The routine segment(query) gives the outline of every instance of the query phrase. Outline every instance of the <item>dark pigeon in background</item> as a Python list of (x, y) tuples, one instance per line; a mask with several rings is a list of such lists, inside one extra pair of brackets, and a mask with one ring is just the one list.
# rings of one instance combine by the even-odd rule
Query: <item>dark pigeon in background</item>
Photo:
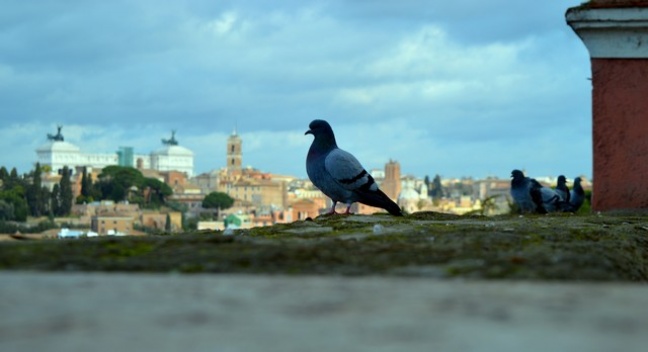
[(334, 214), (337, 202), (344, 202), (347, 206), (346, 214), (350, 213), (352, 203), (357, 202), (386, 210), (391, 214), (397, 216), (403, 215), (399, 206), (380, 190), (372, 177), (352, 154), (338, 148), (333, 131), (329, 123), (323, 120), (313, 120), (309, 126), (309, 130), (304, 134), (311, 134), (315, 137), (308, 153), (306, 163), (307, 174), (314, 185), (334, 202), (329, 214)]
[(582, 181), (580, 177), (576, 177), (570, 194), (569, 206), (568, 211), (577, 212), (582, 205), (584, 201), (585, 197), (585, 193), (581, 185), (581, 181)]
[(570, 196), (570, 191), (566, 183), (566, 178), (564, 175), (560, 175), (557, 180), (557, 184), (555, 189), (558, 194), (560, 195), (563, 200), (564, 204), (569, 204)]
[[(512, 177), (510, 193), (514, 202), (517, 206), (520, 213), (530, 213), (539, 211), (538, 204), (541, 204), (541, 197), (537, 185), (533, 184), (530, 178), (526, 177), (522, 171), (516, 169), (512, 171), (511, 176)], [(532, 197), (532, 188), (535, 188), (533, 192), (534, 194)]]
[(563, 199), (556, 191), (550, 188), (542, 186), (538, 181), (532, 178), (526, 177), (522, 171), (516, 169), (511, 172), (511, 188), (510, 192), (514, 202), (521, 213), (543, 213), (554, 212), (560, 210)]

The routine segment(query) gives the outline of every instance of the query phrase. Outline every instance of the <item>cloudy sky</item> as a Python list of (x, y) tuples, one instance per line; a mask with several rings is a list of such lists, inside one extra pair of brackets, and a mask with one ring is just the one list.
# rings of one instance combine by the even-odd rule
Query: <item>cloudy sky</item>
[(582, 174), (591, 176), (591, 90), (589, 57), (583, 44), (565, 23), (564, 12), (582, 1), (489, 0), (424, 1), (420, 0), (237, 1), (189, 0), (36, 1), (0, 0), (0, 164), (27, 173), (36, 161), (35, 149), (46, 142), (46, 133), (55, 133), (57, 124), (63, 125), (63, 136), (86, 152), (115, 152), (119, 146), (133, 146), (137, 153), (147, 154), (161, 147), (160, 138), (168, 138), (173, 129), (180, 144), (195, 152), (195, 174), (225, 166), (225, 140), (235, 127), (243, 139), (244, 164), (269, 172), (305, 177), (305, 156), (313, 136), (303, 136), (311, 119), (326, 119), (332, 124), (340, 147), (355, 154), (367, 169), (380, 168), (391, 158), (400, 161), (402, 172), (420, 177), (439, 174), (445, 177), (508, 177), (512, 168), (526, 169), (532, 176), (566, 174), (569, 178)]

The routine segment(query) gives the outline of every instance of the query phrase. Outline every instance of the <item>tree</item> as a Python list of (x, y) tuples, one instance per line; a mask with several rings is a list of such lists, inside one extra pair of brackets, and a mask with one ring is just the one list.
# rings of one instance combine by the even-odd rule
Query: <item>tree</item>
[(6, 190), (14, 189), (12, 188), (23, 185), (24, 183), (18, 175), (16, 168), (12, 168), (11, 172), (9, 174), (4, 166), (0, 170), (0, 178), (2, 181), (2, 188)]
[(89, 203), (94, 201), (94, 191), (92, 183), (92, 176), (87, 173), (87, 169), (88, 168), (84, 167), (82, 173), (81, 185), (80, 194), (77, 198), (76, 201), (77, 204)]
[(220, 210), (229, 209), (234, 203), (234, 199), (225, 193), (219, 192), (212, 192), (207, 195), (203, 200), (202, 207), (208, 209), (217, 209), (217, 215)]
[(102, 170), (102, 172), (99, 176), (98, 188), (100, 191), (103, 199), (110, 199), (116, 202), (128, 200), (129, 193), (133, 186), (137, 187), (141, 186), (144, 178), (140, 171), (131, 167), (113, 166), (108, 166)]
[(62, 177), (59, 183), (60, 196), (59, 211), (58, 216), (65, 216), (69, 214), (71, 210), (73, 202), (73, 196), (70, 179), (71, 171), (66, 165), (62, 171)]
[[(17, 186), (11, 189), (0, 191), (0, 200), (1, 200), (10, 205), (13, 209), (13, 217), (5, 220), (26, 221), (27, 217), (29, 213), (29, 208), (26, 201), (24, 189), (20, 186)], [(5, 206), (5, 216), (9, 216), (11, 212), (9, 208)]]
[(434, 178), (432, 182), (432, 184), (430, 188), (430, 194), (432, 198), (437, 200), (443, 197), (443, 188), (440, 175), (437, 174)]
[(4, 181), (3, 182), (3, 184), (6, 183), (9, 177), (9, 174), (6, 168), (7, 167), (2, 166), (1, 168), (0, 166), (0, 180)]
[(91, 183), (91, 178), (92, 177), (87, 174), (87, 169), (88, 168), (84, 167), (82, 173), (81, 188), (80, 192), (83, 196), (87, 197), (90, 195), (91, 187), (92, 181)]
[(9, 221), (14, 220), (15, 217), (14, 208), (13, 204), (9, 203), (4, 200), (0, 199), (0, 221)]
[(51, 194), (50, 193), (51, 212), (53, 216), (57, 216), (60, 214), (61, 210), (61, 199), (60, 185), (58, 184), (54, 184)]
[(28, 186), (26, 196), (30, 214), (35, 217), (39, 217), (46, 213), (47, 211), (48, 190), (42, 186), (42, 182), (41, 175), (42, 170), (39, 163), (37, 163), (32, 173), (31, 178), (32, 180), (31, 185)]
[(428, 190), (428, 192), (427, 196), (431, 196), (431, 191), (430, 193), (431, 188), (430, 179), (428, 175), (425, 175), (424, 179), (424, 183)]
[(165, 227), (165, 231), (170, 232), (172, 227), (171, 225), (171, 221), (170, 214), (167, 213), (166, 218)]
[(165, 204), (167, 197), (173, 194), (172, 189), (166, 183), (162, 182), (157, 179), (153, 178), (144, 178), (140, 187), (145, 194), (144, 201), (144, 205), (146, 206), (155, 208)]

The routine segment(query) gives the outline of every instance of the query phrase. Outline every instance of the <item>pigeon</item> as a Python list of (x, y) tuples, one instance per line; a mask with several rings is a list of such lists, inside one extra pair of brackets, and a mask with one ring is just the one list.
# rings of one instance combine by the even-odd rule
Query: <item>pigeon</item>
[(536, 180), (532, 178), (526, 177), (522, 171), (516, 169), (511, 172), (511, 188), (510, 192), (514, 202), (517, 206), (520, 213), (539, 213), (543, 214), (560, 210), (560, 205), (563, 199), (555, 190), (543, 186)]
[(337, 147), (335, 136), (329, 123), (323, 120), (313, 120), (309, 125), (309, 130), (304, 134), (312, 134), (314, 138), (306, 159), (306, 168), (309, 178), (316, 187), (332, 200), (333, 206), (328, 214), (335, 214), (335, 208), (338, 201), (347, 204), (346, 214), (350, 214), (351, 203), (357, 202), (386, 210), (391, 214), (397, 216), (403, 215), (399, 206), (380, 190), (373, 178), (353, 155)]
[(575, 212), (581, 207), (583, 203), (585, 198), (585, 194), (583, 189), (581, 185), (581, 181), (582, 181), (580, 177), (575, 177), (572, 190), (570, 192), (570, 198), (569, 202), (568, 211)]
[(538, 192), (534, 190), (534, 195), (532, 198), (531, 190), (533, 185), (530, 178), (526, 177), (522, 171), (518, 170), (513, 170), (511, 174), (511, 188), (510, 192), (514, 202), (517, 206), (520, 213), (526, 213), (537, 212), (538, 208), (537, 204), (542, 203)]
[(570, 196), (570, 191), (566, 184), (566, 179), (564, 175), (559, 175), (557, 180), (557, 184), (555, 190), (560, 196), (563, 200), (565, 204), (569, 204)]

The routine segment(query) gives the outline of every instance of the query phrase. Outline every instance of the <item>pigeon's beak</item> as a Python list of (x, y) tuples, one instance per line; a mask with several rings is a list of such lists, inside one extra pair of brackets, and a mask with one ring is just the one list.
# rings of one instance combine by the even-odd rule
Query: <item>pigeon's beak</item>
[(314, 133), (310, 130), (307, 130), (305, 133), (305, 135), (309, 134), (313, 134)]

